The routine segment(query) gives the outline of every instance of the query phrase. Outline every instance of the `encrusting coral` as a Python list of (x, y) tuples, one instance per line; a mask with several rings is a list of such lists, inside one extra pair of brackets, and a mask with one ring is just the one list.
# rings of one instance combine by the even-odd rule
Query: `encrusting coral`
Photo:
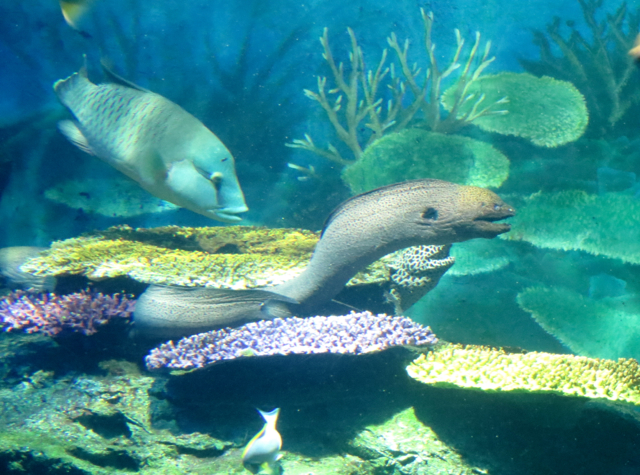
[(552, 193), (539, 192), (526, 198), (524, 204), (518, 208), (518, 213), (511, 221), (511, 231), (500, 237), (503, 239), (528, 242), (538, 247), (562, 250), (580, 250), (596, 255), (611, 258), (618, 258), (627, 263), (640, 264), (640, 242), (637, 224), (640, 220), (640, 203), (634, 196), (623, 193), (607, 193), (596, 196), (576, 189)]
[(424, 327), (405, 317), (393, 317), (385, 315), (374, 315), (369, 312), (352, 313), (344, 316), (320, 316), (304, 318), (294, 317), (283, 319), (264, 320), (250, 323), (234, 329), (229, 328), (198, 334), (184, 338), (176, 343), (170, 341), (151, 351), (145, 360), (148, 369), (193, 369), (202, 368), (218, 362), (245, 357), (270, 356), (276, 355), (333, 353), (358, 355), (383, 350), (393, 346), (418, 346), (435, 344), (438, 340), (428, 327)]
[(130, 300), (124, 294), (105, 295), (98, 293), (82, 292), (65, 295), (59, 295), (48, 293), (31, 293), (18, 291), (0, 299), (0, 327), (6, 331), (22, 330), (28, 333), (41, 332), (49, 336), (56, 336), (61, 334), (78, 332), (87, 335), (91, 335), (97, 332), (100, 326), (115, 318), (128, 321), (132, 315), (136, 300)]
[(423, 383), (441, 387), (455, 387), (489, 391), (506, 391), (552, 393), (563, 396), (575, 396), (616, 401), (640, 405), (640, 366), (635, 359), (604, 360), (571, 355), (562, 355), (536, 352), (524, 353), (509, 353), (502, 349), (469, 345), (445, 345), (443, 347), (422, 355), (406, 368), (411, 377)]
[[(640, 89), (637, 78), (637, 67), (627, 53), (633, 45), (640, 26), (640, 10), (630, 13), (626, 2), (622, 2), (614, 14), (607, 14), (605, 19), (599, 9), (604, 5), (604, 0), (579, 0), (584, 19), (590, 31), (590, 35), (584, 36), (574, 22), (567, 21), (570, 31), (568, 35), (563, 35), (561, 31), (561, 18), (554, 17), (553, 22), (547, 26), (546, 33), (534, 30), (534, 43), (540, 48), (540, 59), (536, 61), (520, 59), (521, 65), (528, 71), (538, 76), (549, 76), (573, 83), (585, 97), (591, 118), (588, 134), (593, 137), (602, 137), (617, 131), (617, 135), (624, 135), (619, 131), (627, 124), (637, 131), (634, 118), (638, 113), (640, 101)], [(553, 49), (559, 50), (561, 54), (556, 56)]]

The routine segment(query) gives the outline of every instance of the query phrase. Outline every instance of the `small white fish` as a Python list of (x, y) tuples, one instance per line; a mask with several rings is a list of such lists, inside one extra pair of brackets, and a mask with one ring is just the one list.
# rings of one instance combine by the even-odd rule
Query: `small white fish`
[(59, 129), (71, 142), (87, 153), (95, 155), (140, 184), (142, 188), (159, 198), (208, 217), (227, 222), (241, 221), (237, 214), (248, 210), (235, 173), (234, 158), (221, 141), (197, 119), (179, 106), (159, 95), (140, 88), (106, 71), (110, 78), (120, 83), (94, 84), (88, 80), (85, 68), (66, 79), (57, 81), (53, 87), (59, 99), (75, 116), (75, 121), (67, 120), (59, 122)]
[(259, 433), (254, 436), (243, 451), (243, 464), (245, 468), (255, 474), (274, 475), (280, 474), (280, 468), (277, 463), (283, 455), (279, 453), (282, 445), (282, 439), (276, 428), (276, 425), (280, 409), (278, 408), (270, 412), (265, 412), (258, 410), (265, 421), (265, 425)]

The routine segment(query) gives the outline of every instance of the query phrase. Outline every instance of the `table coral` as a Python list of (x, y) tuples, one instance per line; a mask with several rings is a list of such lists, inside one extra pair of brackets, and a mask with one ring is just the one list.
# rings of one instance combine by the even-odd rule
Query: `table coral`
[[(194, 228), (173, 226), (147, 229), (134, 229), (120, 226), (96, 233), (56, 242), (39, 257), (28, 261), (21, 269), (34, 274), (56, 276), (83, 275), (95, 281), (124, 275), (144, 283), (213, 287), (238, 290), (279, 284), (300, 274), (307, 264), (319, 238), (317, 233), (299, 229), (272, 229), (249, 226), (235, 226)], [(379, 261), (353, 277), (348, 285), (386, 281), (390, 272), (383, 261)]]
[(417, 178), (436, 178), (460, 184), (484, 187), (499, 187), (508, 176), (510, 163), (506, 156), (488, 143), (457, 135), (447, 135), (415, 128), (388, 135), (377, 141), (366, 149), (358, 161), (344, 169), (342, 177), (354, 194), (360, 193), (389, 184)]
[(369, 312), (355, 313), (343, 316), (320, 316), (304, 318), (294, 317), (283, 319), (264, 320), (250, 323), (234, 329), (228, 328), (199, 334), (184, 338), (175, 343), (170, 341), (151, 351), (145, 360), (148, 369), (152, 370), (164, 368), (175, 369), (193, 369), (202, 368), (223, 361), (246, 357), (298, 354), (310, 354), (333, 353), (354, 355), (380, 351), (393, 346), (409, 345), (414, 346), (434, 344), (438, 341), (429, 328), (416, 323), (405, 317), (393, 317), (385, 315), (374, 315)]
[[(507, 104), (500, 104), (500, 109), (508, 110), (508, 114), (485, 115), (474, 120), (473, 124), (487, 131), (526, 138), (537, 146), (554, 147), (577, 140), (584, 132), (587, 126), (589, 116), (584, 97), (572, 83), (547, 77), (538, 78), (530, 74), (509, 72), (480, 77), (468, 87), (468, 94), (483, 95), (490, 104), (506, 95), (509, 99)], [(455, 107), (454, 96), (455, 90), (452, 88), (443, 94), (443, 104), (448, 111)]]
[(640, 366), (635, 359), (604, 360), (571, 355), (562, 355), (536, 352), (524, 353), (509, 353), (502, 349), (469, 345), (445, 345), (444, 347), (422, 355), (407, 367), (408, 374), (413, 378), (423, 383), (441, 387), (455, 387), (491, 391), (507, 391), (553, 393), (564, 396), (577, 396), (598, 399), (606, 399), (640, 405)]
[(526, 241), (538, 247), (562, 250), (579, 250), (600, 256), (620, 259), (626, 263), (640, 264), (640, 234), (638, 230), (640, 219), (640, 203), (634, 196), (622, 193), (608, 193), (596, 196), (576, 189), (552, 193), (539, 192), (526, 198), (524, 205), (518, 207), (518, 213), (511, 221), (511, 231), (500, 238), (509, 240)]
[(80, 332), (86, 335), (90, 335), (96, 333), (99, 327), (114, 318), (129, 319), (134, 311), (135, 300), (130, 300), (123, 294), (105, 295), (98, 293), (82, 292), (59, 296), (47, 293), (39, 294), (18, 291), (0, 299), (0, 327), (6, 331), (21, 330), (31, 333), (36, 332), (41, 332), (53, 337), (63, 333)]

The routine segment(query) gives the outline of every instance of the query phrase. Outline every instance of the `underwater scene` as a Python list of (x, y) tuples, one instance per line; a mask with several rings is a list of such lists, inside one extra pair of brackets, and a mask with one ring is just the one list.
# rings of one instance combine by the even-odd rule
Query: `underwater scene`
[(638, 475), (640, 470), (640, 0), (351, 0), (33, 0), (0, 5), (0, 475), (184, 475)]

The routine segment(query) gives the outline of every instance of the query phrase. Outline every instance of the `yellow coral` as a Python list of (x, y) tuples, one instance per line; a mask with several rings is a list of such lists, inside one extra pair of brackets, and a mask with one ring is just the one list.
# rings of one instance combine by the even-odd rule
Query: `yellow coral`
[[(68, 275), (83, 275), (93, 280), (125, 276), (147, 283), (237, 289), (252, 288), (279, 284), (300, 274), (308, 262), (319, 238), (317, 233), (296, 229), (271, 229), (247, 226), (188, 228), (174, 226), (146, 229), (134, 229), (124, 225), (96, 233), (53, 243), (50, 249), (22, 266), (24, 271), (37, 275), (63, 276)], [(388, 277), (389, 271), (385, 265), (379, 262), (372, 265), (352, 279), (350, 285), (385, 281)]]
[(441, 348), (419, 357), (406, 368), (411, 377), (421, 382), (435, 386), (468, 388), (492, 391), (548, 392), (560, 395), (593, 398), (600, 398), (640, 405), (640, 366), (635, 359), (620, 359), (616, 361), (590, 358), (571, 355), (562, 355), (536, 352), (524, 353), (508, 353), (502, 349), (469, 345), (446, 345)]

